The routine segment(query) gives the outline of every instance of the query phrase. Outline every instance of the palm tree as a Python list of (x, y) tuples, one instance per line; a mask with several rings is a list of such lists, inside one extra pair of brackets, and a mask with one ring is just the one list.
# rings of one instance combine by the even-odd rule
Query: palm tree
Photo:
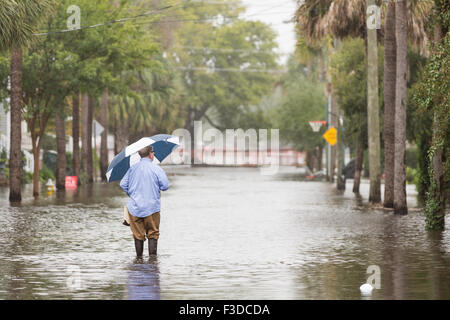
[(80, 95), (78, 91), (74, 94), (72, 108), (72, 125), (73, 147), (73, 162), (74, 174), (77, 178), (77, 183), (80, 184), (80, 152), (79, 148), (80, 128)]
[(57, 148), (56, 174), (56, 188), (61, 190), (65, 189), (65, 185), (66, 165), (67, 164), (66, 159), (66, 142), (65, 138), (66, 136), (65, 123), (64, 116), (57, 112), (55, 114), (55, 120)]
[[(407, 69), (406, 55), (403, 51), (404, 60), (397, 60), (396, 27), (396, 9), (395, 2), (391, 1), (386, 7), (385, 40), (384, 90), (385, 108), (384, 119), (385, 163), (385, 192), (384, 207), (393, 208), (394, 204), (395, 192), (399, 198), (404, 198), (400, 201), (405, 209), (397, 209), (396, 212), (400, 212), (406, 213), (406, 184), (402, 185), (401, 180), (406, 181), (405, 176), (405, 169), (403, 152), (404, 147), (398, 149), (394, 142), (397, 128), (403, 133), (405, 129), (400, 129), (406, 126), (406, 117), (404, 114), (397, 119), (395, 113), (397, 109), (396, 104), (396, 89), (397, 79), (402, 82), (403, 98), (406, 93), (406, 78), (397, 78), (397, 61), (404, 64)], [(406, 11), (405, 16), (407, 26), (401, 31), (406, 38), (406, 32), (410, 33), (409, 40), (417, 51), (426, 56), (429, 54), (427, 47), (428, 39), (425, 29), (425, 18), (428, 17), (433, 5), (431, 0), (411, 0), (403, 4)], [(395, 166), (395, 152), (400, 152), (397, 160), (404, 164)], [(394, 176), (399, 177), (397, 190), (394, 187)], [(402, 133), (399, 141), (404, 144), (406, 136)], [(407, 46), (405, 40), (403, 39), (403, 46)]]
[(89, 94), (88, 103), (87, 128), (87, 142), (88, 140), (87, 149), (87, 171), (86, 169), (87, 177), (87, 182), (90, 183), (94, 182), (93, 152), (92, 147), (93, 127), (93, 113), (95, 102), (95, 98), (94, 98), (90, 95)]
[[(366, 45), (367, 81), (367, 99), (368, 131), (368, 143), (369, 163), (370, 181), (369, 202), (374, 204), (381, 203), (381, 189), (380, 166), (380, 137), (379, 114), (378, 61), (377, 30), (372, 28), (367, 28)], [(375, 0), (367, 0), (367, 8), (375, 4)]]
[(100, 165), (101, 177), (102, 181), (106, 181), (106, 173), (108, 166), (108, 152), (107, 148), (108, 124), (108, 118), (109, 98), (109, 94), (107, 88), (103, 93), (101, 101), (101, 120), (104, 130), (101, 134), (100, 160)]
[[(342, 38), (347, 36), (367, 38), (366, 25), (366, 0), (306, 0), (305, 4), (299, 7), (296, 13), (296, 18), (299, 26), (299, 30), (309, 42), (315, 43), (327, 34), (330, 34), (338, 38)], [(433, 6), (433, 0), (410, 0), (407, 4), (407, 13), (406, 20), (409, 33), (409, 39), (414, 48), (422, 54), (427, 55), (427, 47), (428, 39), (425, 29), (425, 22)], [(371, 194), (373, 199), (377, 198), (376, 194), (379, 192), (379, 183), (375, 180)], [(391, 68), (384, 70), (386, 77), (392, 78), (396, 72)], [(379, 133), (369, 131), (369, 137), (375, 135), (379, 136)], [(388, 145), (393, 139), (388, 137)], [(379, 152), (378, 155), (377, 165), (379, 163)], [(392, 23), (392, 18), (387, 21)], [(391, 126), (391, 134), (392, 137), (393, 131)], [(385, 116), (392, 116), (392, 113)], [(391, 149), (394, 149), (391, 143)], [(379, 176), (375, 179), (379, 180)]]
[(93, 172), (92, 146), (92, 127), (93, 115), (94, 99), (87, 93), (83, 93), (81, 101), (82, 108), (81, 117), (82, 128), (81, 132), (82, 142), (82, 165), (85, 175), (87, 183), (91, 183), (94, 181)]
[(385, 184), (384, 201), (383, 206), (387, 208), (393, 208), (394, 196), (394, 159), (395, 147), (394, 142), (395, 126), (395, 118), (394, 120), (395, 110), (396, 56), (395, 21), (395, 2), (389, 2), (386, 11), (384, 45), (384, 131), (385, 175)]
[(89, 142), (88, 135), (88, 115), (89, 101), (89, 97), (87, 93), (83, 93), (81, 96), (81, 131), (82, 153), (82, 157), (81, 155), (82, 163), (82, 169), (85, 174), (84, 175), (85, 177), (88, 169), (88, 146)]
[(9, 161), (10, 179), (9, 186), (10, 184), (10, 190), (9, 201), (21, 201), (21, 187), (22, 167), (21, 144), (22, 139), (21, 135), (22, 109), (22, 51), (21, 47), (13, 47), (11, 50), (11, 87), (10, 110), (10, 157)]
[(395, 110), (395, 134), (394, 177), (394, 212), (400, 214), (407, 214), (406, 191), (406, 167), (405, 163), (406, 147), (406, 108), (407, 72), (407, 9), (406, 0), (395, 2), (395, 19), (396, 41), (396, 87)]
[[(378, 92), (377, 33), (376, 29), (372, 30), (367, 30), (366, 23), (366, 1), (360, 0), (333, 0), (323, 1), (309, 0), (297, 10), (297, 19), (306, 38), (313, 42), (321, 38), (324, 34), (329, 33), (334, 37), (340, 39), (349, 36), (365, 38), (366, 47), (367, 63), (368, 120), (370, 182), (370, 195), (369, 199), (371, 203), (377, 203), (381, 202), (380, 183), (380, 142)], [(367, 5), (375, 4), (375, 0), (368, 0)]]
[(11, 121), (10, 144), (10, 193), (9, 197), (10, 201), (21, 201), (21, 184), (22, 168), (21, 145), (21, 128), (22, 116), (21, 112), (22, 104), (22, 47), (26, 46), (32, 42), (33, 34), (38, 27), (40, 21), (53, 6), (55, 0), (25, 0), (21, 1), (3, 0), (0, 6), (0, 50), (11, 50), (11, 94), (10, 105)]

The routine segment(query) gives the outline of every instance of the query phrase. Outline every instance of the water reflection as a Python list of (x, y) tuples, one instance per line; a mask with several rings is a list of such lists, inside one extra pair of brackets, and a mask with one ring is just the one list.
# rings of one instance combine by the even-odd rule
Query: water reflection
[(135, 259), (131, 265), (128, 268), (127, 294), (126, 298), (132, 300), (156, 300), (160, 299), (160, 289), (159, 276), (158, 257), (151, 257), (146, 261), (142, 259)]
[[(360, 197), (353, 194), (350, 179), (344, 192), (337, 191), (334, 186), (324, 182), (301, 180), (299, 171), (282, 171), (278, 176), (261, 176), (258, 169), (246, 168), (167, 168), (173, 187), (162, 196), (161, 231), (157, 260), (134, 263), (134, 246), (130, 230), (122, 224), (122, 208), (127, 199), (117, 184), (97, 184), (34, 199), (30, 187), (25, 187), (23, 204), (13, 206), (8, 203), (8, 188), (0, 188), (0, 299), (362, 299), (359, 288), (368, 278), (366, 271), (370, 265), (378, 265), (381, 271), (381, 288), (374, 291), (370, 299), (450, 299), (450, 232), (428, 233), (424, 231), (424, 217), (420, 211), (412, 209), (407, 216), (397, 216), (388, 211), (371, 208), (368, 203), (369, 184), (362, 181)], [(82, 288), (77, 289), (67, 287), (70, 265), (79, 269)], [(415, 190), (408, 185), (408, 205), (415, 207)]]

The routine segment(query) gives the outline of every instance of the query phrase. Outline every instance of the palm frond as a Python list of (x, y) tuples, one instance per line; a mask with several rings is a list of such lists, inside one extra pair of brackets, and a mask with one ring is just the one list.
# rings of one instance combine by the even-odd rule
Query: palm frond
[(53, 10), (57, 2), (56, 0), (23, 0), (19, 1), (13, 0), (0, 0), (0, 50), (7, 50), (15, 46), (25, 46), (31, 43), (35, 37), (33, 35), (38, 29), (42, 20), (48, 17), (48, 16)]
[[(366, 0), (306, 0), (305, 4), (299, 7), (296, 12), (295, 16), (297, 24), (297, 30), (306, 40), (310, 44), (318, 43), (325, 35), (329, 34), (336, 38), (355, 37), (364, 37), (366, 32)], [(408, 0), (408, 35), (411, 45), (420, 53), (424, 55), (428, 55), (427, 45), (429, 41), (426, 28), (427, 21), (431, 15), (434, 5), (434, 0)], [(382, 28), (380, 34), (382, 38), (384, 27), (384, 19), (382, 19)], [(385, 15), (386, 5), (382, 6), (382, 17)]]

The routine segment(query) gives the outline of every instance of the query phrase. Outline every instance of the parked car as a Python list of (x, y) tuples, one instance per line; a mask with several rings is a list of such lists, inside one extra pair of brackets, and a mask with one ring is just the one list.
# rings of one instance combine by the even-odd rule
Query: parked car
[(348, 179), (352, 179), (354, 178), (355, 170), (355, 160), (353, 159), (349, 161), (347, 165), (343, 168), (342, 173), (344, 177), (344, 180)]

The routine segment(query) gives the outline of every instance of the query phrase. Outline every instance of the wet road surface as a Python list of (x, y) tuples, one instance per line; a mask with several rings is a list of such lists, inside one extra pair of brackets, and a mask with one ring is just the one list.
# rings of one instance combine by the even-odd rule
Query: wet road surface
[[(369, 183), (362, 182), (360, 198), (354, 196), (349, 179), (346, 192), (337, 191), (333, 185), (323, 182), (302, 181), (299, 169), (285, 168), (276, 176), (262, 176), (257, 168), (187, 168), (165, 167), (173, 186), (162, 195), (161, 230), (157, 258), (147, 261), (147, 242), (144, 249), (144, 263), (136, 263), (133, 240), (129, 228), (121, 225), (122, 209), (127, 200), (117, 183), (107, 184), (98, 183), (72, 191), (60, 192), (34, 200), (31, 196), (31, 186), (26, 186), (21, 206), (9, 206), (7, 188), (0, 189), (0, 299), (362, 299), (359, 288), (369, 276), (366, 271), (371, 264), (380, 267), (380, 289), (374, 290), (371, 299), (450, 299), (450, 222), (447, 217), (447, 231), (435, 233), (425, 233), (423, 212), (412, 209), (407, 216), (396, 216), (382, 209), (371, 209), (367, 204)], [(411, 208), (416, 206), (414, 186), (408, 186), (408, 203)]]

